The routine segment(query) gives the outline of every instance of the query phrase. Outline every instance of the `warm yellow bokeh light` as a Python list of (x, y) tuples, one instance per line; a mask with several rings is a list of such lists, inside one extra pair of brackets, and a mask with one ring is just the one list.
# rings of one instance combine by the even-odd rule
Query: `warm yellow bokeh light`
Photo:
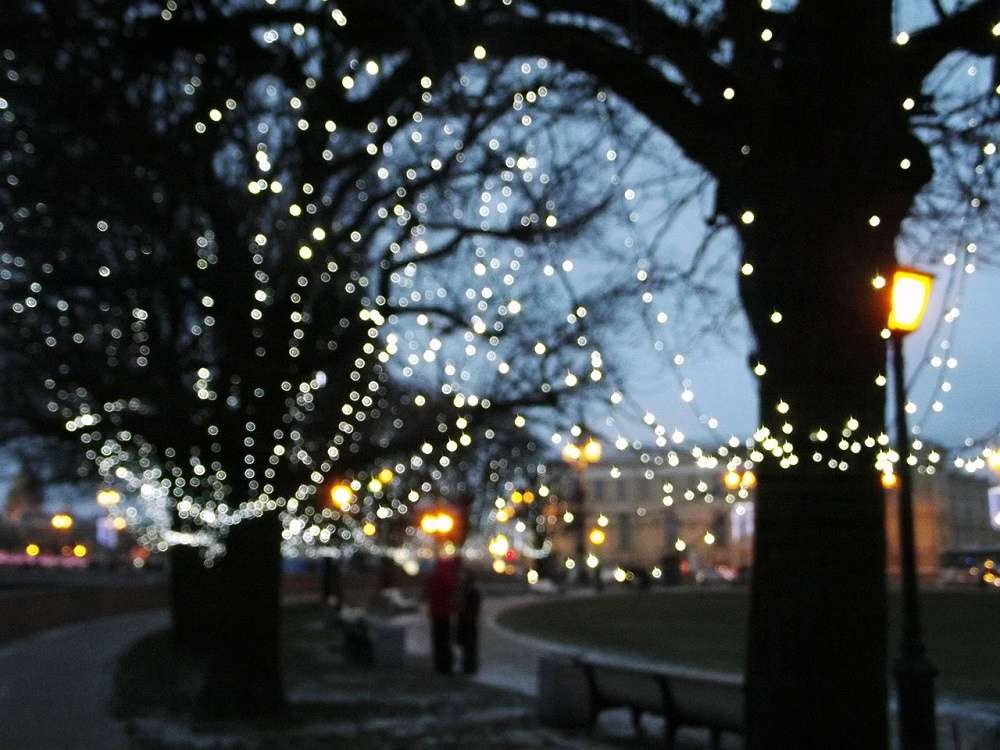
[(39, 555), (41, 551), (39, 545), (33, 543), (29, 543), (25, 548), (25, 553), (31, 557), (35, 557)]
[(388, 468), (384, 468), (378, 473), (377, 478), (383, 485), (387, 485), (393, 481), (394, 475), (391, 469)]
[(590, 437), (583, 446), (582, 453), (583, 459), (588, 463), (595, 463), (601, 460), (602, 452), (602, 445), (595, 439)]
[(891, 472), (886, 472), (881, 475), (881, 482), (884, 489), (892, 489), (896, 487), (898, 483), (898, 478), (896, 474)]
[(439, 533), (446, 534), (451, 532), (454, 528), (455, 523), (454, 519), (450, 514), (444, 513), (440, 513), (438, 516), (438, 527)]
[(82, 558), (86, 556), (88, 552), (88, 550), (86, 546), (82, 544), (76, 544), (73, 548), (72, 552), (74, 556), (78, 558)]
[(489, 552), (496, 557), (502, 557), (506, 555), (510, 548), (509, 540), (507, 536), (503, 534), (498, 534), (489, 541), (488, 548)]
[(987, 458), (987, 464), (992, 471), (1000, 473), (1000, 450), (996, 449), (992, 449)]
[(342, 483), (338, 483), (333, 486), (330, 491), (330, 498), (332, 503), (338, 510), (345, 511), (349, 510), (354, 500), (354, 493), (348, 485)]
[(918, 271), (899, 269), (894, 272), (891, 293), (891, 309), (888, 321), (888, 328), (893, 331), (907, 333), (916, 330), (920, 324), (929, 300), (932, 283), (932, 276)]
[(727, 490), (735, 490), (739, 488), (741, 481), (741, 476), (738, 471), (730, 470), (724, 474), (723, 481)]
[(606, 533), (600, 528), (593, 528), (589, 534), (590, 543), (596, 546), (602, 545), (606, 540)]
[(564, 460), (571, 462), (578, 462), (581, 457), (581, 451), (579, 447), (571, 443), (567, 443), (563, 448), (561, 453)]
[(115, 507), (121, 500), (121, 496), (119, 492), (113, 489), (107, 488), (99, 491), (96, 496), (97, 504), (105, 508)]
[(69, 514), (63, 513), (55, 514), (51, 519), (51, 524), (53, 528), (61, 530), (70, 529), (73, 525), (73, 519)]
[(423, 532), (432, 535), (440, 534), (445, 535), (451, 533), (455, 527), (455, 520), (453, 516), (445, 512), (438, 512), (434, 513), (427, 513), (422, 516), (420, 520), (420, 527)]

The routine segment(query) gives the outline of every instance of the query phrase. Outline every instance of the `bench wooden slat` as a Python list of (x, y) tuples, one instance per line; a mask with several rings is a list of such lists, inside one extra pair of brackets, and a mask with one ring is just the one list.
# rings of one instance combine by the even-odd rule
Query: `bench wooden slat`
[(623, 707), (631, 709), (638, 731), (640, 714), (647, 713), (663, 716), (667, 723), (667, 746), (672, 747), (674, 734), (679, 726), (707, 727), (711, 730), (713, 747), (717, 747), (721, 730), (743, 733), (744, 688), (742, 680), (728, 675), (701, 675), (692, 670), (653, 668), (646, 669), (632, 664), (623, 664), (607, 657), (590, 658), (581, 656), (575, 660), (584, 671), (591, 690), (593, 722), (602, 709)]

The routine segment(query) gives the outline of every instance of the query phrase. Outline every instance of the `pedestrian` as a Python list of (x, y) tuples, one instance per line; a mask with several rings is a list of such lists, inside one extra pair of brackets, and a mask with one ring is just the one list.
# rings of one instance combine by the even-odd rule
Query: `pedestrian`
[(431, 625), (432, 647), (434, 667), (438, 673), (447, 674), (452, 673), (453, 659), (451, 641), (451, 620), (453, 613), (457, 582), (454, 558), (439, 558), (426, 582), (425, 593)]
[(479, 664), (478, 623), (481, 606), (481, 594), (476, 584), (475, 577), (472, 571), (465, 571), (462, 576), (457, 605), (457, 640), (461, 650), (462, 658), (462, 671), (466, 674), (475, 674), (478, 670)]

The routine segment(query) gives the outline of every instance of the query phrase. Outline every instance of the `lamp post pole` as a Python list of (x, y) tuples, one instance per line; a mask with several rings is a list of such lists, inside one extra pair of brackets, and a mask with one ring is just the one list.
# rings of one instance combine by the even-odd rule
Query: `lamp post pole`
[(905, 407), (906, 401), (903, 353), (903, 333), (897, 331), (892, 334), (893, 369), (896, 423), (896, 441), (900, 455), (899, 461), (898, 516), (902, 593), (902, 629), (901, 652), (894, 669), (897, 686), (900, 747), (904, 750), (935, 750), (937, 737), (935, 712), (934, 681), (936, 671), (928, 659), (922, 636), (919, 607), (914, 532), (911, 466), (907, 463), (909, 439)]

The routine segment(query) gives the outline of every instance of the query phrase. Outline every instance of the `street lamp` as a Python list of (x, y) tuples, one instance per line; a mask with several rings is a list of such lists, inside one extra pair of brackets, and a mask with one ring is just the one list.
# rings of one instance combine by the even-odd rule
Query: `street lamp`
[(329, 495), (331, 502), (336, 508), (342, 512), (348, 512), (355, 500), (355, 493), (349, 485), (344, 483), (337, 483), (330, 488)]
[(451, 534), (455, 528), (455, 518), (449, 513), (445, 511), (433, 511), (424, 514), (420, 520), (420, 527), (423, 532), (433, 537), (439, 537), (444, 538)]
[(911, 269), (899, 268), (893, 275), (888, 323), (892, 344), (897, 446), (900, 454), (898, 470), (894, 481), (883, 476), (883, 485), (898, 485), (898, 503), (903, 615), (901, 652), (894, 669), (897, 686), (900, 743), (903, 750), (933, 750), (936, 746), (936, 732), (934, 686), (935, 670), (927, 656), (921, 633), (914, 535), (912, 481), (908, 458), (909, 434), (907, 424), (903, 348), (903, 337), (918, 328), (928, 303), (932, 282), (931, 275)]
[(109, 488), (105, 488), (98, 491), (96, 495), (96, 503), (103, 508), (109, 509), (118, 505), (121, 500), (121, 495), (117, 490)]
[[(585, 485), (583, 479), (583, 474), (588, 465), (601, 461), (602, 447), (601, 442), (590, 436), (586, 441), (581, 444), (567, 443), (562, 450), (562, 456), (565, 461), (576, 469), (576, 484), (574, 521), (576, 525), (576, 555), (579, 560), (584, 560), (587, 550), (587, 533), (585, 525)], [(582, 580), (585, 575), (585, 569), (581, 567), (578, 574)]]

